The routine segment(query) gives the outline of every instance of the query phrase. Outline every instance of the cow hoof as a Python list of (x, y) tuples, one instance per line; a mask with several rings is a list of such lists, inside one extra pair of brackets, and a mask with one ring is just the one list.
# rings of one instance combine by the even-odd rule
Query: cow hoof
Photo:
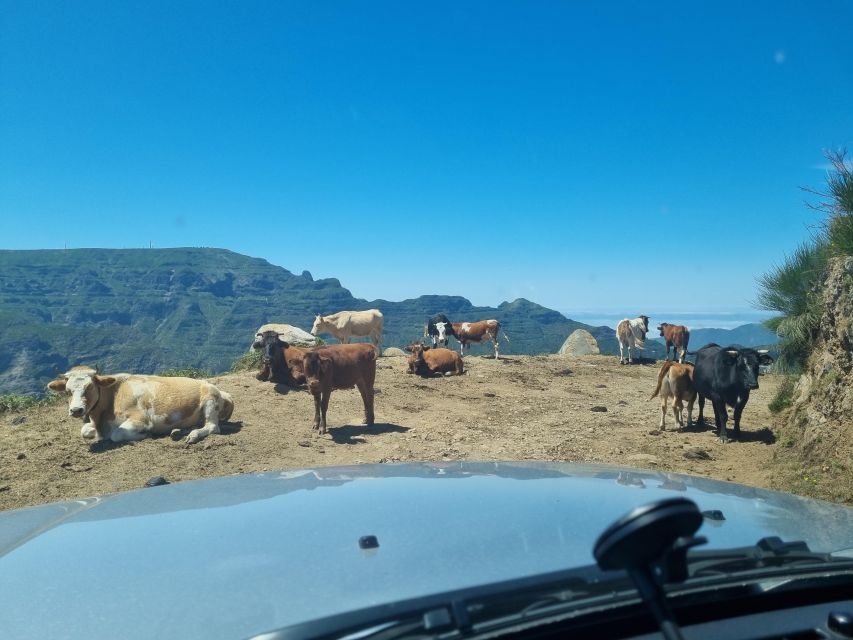
[(96, 429), (89, 425), (84, 425), (81, 429), (81, 436), (85, 439), (93, 439), (96, 437), (97, 433)]
[(174, 429), (170, 432), (170, 436), (172, 440), (176, 441), (181, 439), (182, 434), (180, 429)]
[(188, 445), (197, 443), (200, 439), (199, 434), (193, 430), (185, 439), (185, 443)]

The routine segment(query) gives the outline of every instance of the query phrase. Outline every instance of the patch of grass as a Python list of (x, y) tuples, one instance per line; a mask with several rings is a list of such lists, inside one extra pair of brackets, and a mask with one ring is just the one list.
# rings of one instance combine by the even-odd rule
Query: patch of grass
[(6, 394), (0, 395), (0, 413), (9, 412), (19, 412), (27, 410), (34, 407), (51, 405), (57, 402), (62, 398), (62, 394), (50, 392), (47, 395), (41, 398), (31, 395)]
[(777, 414), (792, 406), (793, 398), (793, 393), (795, 385), (795, 378), (792, 376), (785, 376), (775, 395), (769, 403), (768, 407), (771, 413)]
[(251, 371), (260, 369), (262, 360), (262, 354), (261, 350), (252, 350), (233, 361), (230, 368), (231, 372)]
[(198, 379), (202, 379), (212, 377), (211, 373), (203, 369), (192, 367), (188, 367), (186, 368), (179, 368), (167, 369), (160, 372), (157, 375), (164, 377), (184, 377)]

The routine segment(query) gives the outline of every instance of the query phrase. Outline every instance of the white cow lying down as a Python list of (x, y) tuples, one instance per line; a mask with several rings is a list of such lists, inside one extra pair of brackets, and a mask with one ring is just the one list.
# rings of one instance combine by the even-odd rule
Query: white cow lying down
[(234, 406), (231, 396), (208, 382), (189, 378), (129, 374), (99, 375), (96, 369), (78, 365), (47, 385), (50, 390), (69, 394), (69, 416), (84, 418), (81, 436), (87, 439), (98, 437), (116, 442), (137, 440), (156, 434), (171, 434), (174, 439), (181, 436), (181, 429), (203, 426), (192, 429), (186, 438), (188, 444), (195, 443), (212, 433), (219, 433), (219, 422), (230, 419)]

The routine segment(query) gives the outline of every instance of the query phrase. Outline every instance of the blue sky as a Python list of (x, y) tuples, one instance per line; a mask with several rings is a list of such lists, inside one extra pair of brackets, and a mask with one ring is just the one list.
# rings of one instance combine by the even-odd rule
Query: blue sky
[(0, 3), (0, 247), (12, 248), (213, 246), (261, 257), (293, 271), (338, 278), (359, 297), (397, 300), (428, 293), (462, 294), (478, 304), (493, 305), (522, 296), (563, 311), (636, 314), (654, 312), (728, 312), (750, 309), (756, 278), (806, 238), (817, 214), (805, 207), (801, 186), (824, 184), (823, 149), (853, 145), (853, 4), (846, 2), (621, 3), (173, 2)]

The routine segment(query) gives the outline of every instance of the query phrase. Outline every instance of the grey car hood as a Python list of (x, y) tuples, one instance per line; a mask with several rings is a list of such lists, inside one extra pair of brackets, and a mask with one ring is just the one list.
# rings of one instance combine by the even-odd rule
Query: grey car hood
[[(785, 494), (687, 476), (598, 465), (452, 462), (321, 468), (194, 481), (0, 514), (0, 636), (31, 638), (240, 638), (278, 627), (364, 607), (454, 589), (594, 563), (591, 550), (598, 535), (614, 520), (639, 504), (677, 495), (692, 498), (702, 510), (721, 510), (725, 521), (706, 520), (699, 532), (710, 540), (707, 549), (749, 545), (768, 535), (807, 542), (814, 551), (853, 549), (853, 509)], [(378, 537), (379, 549), (360, 550), (358, 539), (368, 534)]]

